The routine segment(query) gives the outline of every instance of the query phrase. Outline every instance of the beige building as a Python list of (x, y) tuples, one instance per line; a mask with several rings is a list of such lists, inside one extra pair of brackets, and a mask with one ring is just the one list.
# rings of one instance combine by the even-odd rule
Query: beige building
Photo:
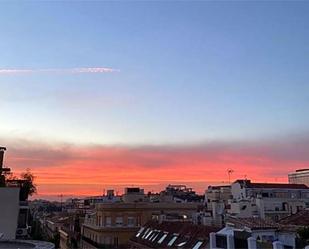
[(304, 184), (308, 186), (309, 188), (309, 169), (299, 169), (292, 173), (288, 174), (289, 183), (294, 184)]
[(126, 247), (132, 235), (136, 233), (143, 224), (152, 219), (161, 220), (170, 215), (176, 215), (181, 216), (185, 219), (189, 219), (196, 211), (199, 203), (168, 203), (164, 202), (154, 203), (140, 201), (142, 202), (128, 203), (124, 202), (112, 203), (105, 203), (97, 204), (94, 212), (86, 215), (84, 223), (82, 227), (82, 238), (81, 247), (89, 249), (106, 247), (113, 248), (119, 248)]

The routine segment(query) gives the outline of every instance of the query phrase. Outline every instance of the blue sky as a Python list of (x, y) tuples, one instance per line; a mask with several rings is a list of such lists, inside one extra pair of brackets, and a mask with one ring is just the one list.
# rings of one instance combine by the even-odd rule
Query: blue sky
[[(87, 143), (106, 144), (193, 143), (209, 140), (244, 140), (304, 132), (308, 131), (309, 115), (309, 59), (309, 3), (305, 1), (289, 2), (281, 1), (187, 2), (162, 2), (121, 1), (113, 2), (35, 2), (2, 2), (0, 10), (1, 35), (0, 44), (0, 69), (14, 69), (14, 73), (0, 73), (0, 136), (38, 139), (83, 144)], [(72, 68), (112, 68), (116, 71), (103, 73), (71, 73)], [(23, 73), (25, 69), (32, 72)]]

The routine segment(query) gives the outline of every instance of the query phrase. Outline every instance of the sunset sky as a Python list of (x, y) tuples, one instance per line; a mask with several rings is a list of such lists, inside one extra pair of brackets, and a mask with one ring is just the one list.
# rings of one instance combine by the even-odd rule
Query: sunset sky
[(20, 3), (12, 2), (0, 2), (0, 145), (8, 148), (5, 163), (18, 174), (28, 168), (35, 174), (39, 197), (101, 194), (103, 189), (114, 188), (120, 193), (125, 186), (141, 186), (156, 192), (169, 183), (186, 183), (201, 192), (210, 184), (221, 184), (228, 181), (227, 169), (233, 169), (232, 180), (246, 177), (255, 181), (287, 182), (287, 173), (309, 165), (309, 1), (155, 1), (150, 2), (136, 1), (72, 1), (42, 2), (36, 1)]

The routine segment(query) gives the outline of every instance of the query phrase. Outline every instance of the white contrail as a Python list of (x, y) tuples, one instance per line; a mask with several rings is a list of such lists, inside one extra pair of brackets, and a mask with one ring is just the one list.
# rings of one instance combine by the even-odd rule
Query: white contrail
[(82, 68), (77, 68), (59, 69), (55, 68), (41, 69), (6, 69), (0, 68), (0, 75), (11, 74), (19, 74), (38, 73), (53, 73), (51, 72), (58, 73), (108, 73), (119, 72), (119, 70), (117, 69), (105, 67), (80, 67)]

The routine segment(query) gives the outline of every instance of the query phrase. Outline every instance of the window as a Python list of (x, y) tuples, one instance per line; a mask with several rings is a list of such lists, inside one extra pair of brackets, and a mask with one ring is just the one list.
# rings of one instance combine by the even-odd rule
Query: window
[(161, 244), (167, 236), (168, 233), (164, 233), (164, 235), (158, 240), (158, 244)]
[(123, 217), (116, 217), (116, 222), (115, 220), (116, 226), (122, 226), (123, 224)]
[(111, 217), (105, 217), (105, 225), (107, 226), (111, 226)]
[(178, 237), (178, 235), (174, 236), (168, 243), (168, 246), (172, 246), (175, 241)]
[(128, 217), (127, 221), (127, 225), (131, 227), (135, 226), (135, 217)]
[(194, 246), (192, 249), (199, 249), (200, 247), (203, 243), (202, 241), (198, 241)]

